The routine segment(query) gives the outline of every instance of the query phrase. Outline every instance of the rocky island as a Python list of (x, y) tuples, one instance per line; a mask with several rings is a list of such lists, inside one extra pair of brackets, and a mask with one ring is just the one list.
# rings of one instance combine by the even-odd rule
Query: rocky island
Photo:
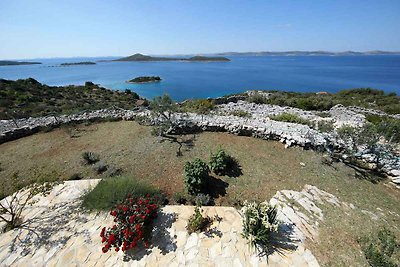
[(133, 55), (114, 60), (112, 61), (179, 61), (200, 62), (228, 62), (231, 60), (225, 57), (214, 57), (196, 56), (188, 58), (180, 58), (174, 57), (176, 58), (170, 57), (156, 57), (145, 55), (138, 53)]
[(65, 63), (61, 63), (60, 66), (68, 66), (83, 65), (93, 65), (97, 64), (94, 62), (87, 61), (83, 62), (79, 62)]
[(23, 65), (28, 65), (39, 64), (43, 64), (40, 62), (30, 62), (14, 61), (0, 60), (0, 66), (6, 66)]
[(141, 77), (137, 77), (126, 82), (129, 83), (144, 83), (157, 82), (161, 81), (161, 78), (158, 76), (139, 76)]

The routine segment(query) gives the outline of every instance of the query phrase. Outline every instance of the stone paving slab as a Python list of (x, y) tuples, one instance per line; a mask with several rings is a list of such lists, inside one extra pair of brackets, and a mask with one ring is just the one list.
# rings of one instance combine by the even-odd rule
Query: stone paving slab
[[(55, 187), (49, 196), (40, 198), (38, 202), (24, 211), (25, 218), (29, 219), (22, 229), (16, 229), (0, 235), (0, 266), (221, 266), (225, 267), (236, 266), (319, 266), (317, 260), (303, 244), (304, 238), (297, 228), (290, 231), (293, 242), (292, 250), (275, 252), (268, 257), (258, 257), (255, 251), (249, 248), (246, 241), (241, 237), (242, 219), (238, 211), (231, 207), (203, 207), (203, 214), (212, 217), (218, 216), (223, 220), (215, 220), (206, 233), (194, 233), (189, 235), (186, 230), (187, 219), (194, 213), (194, 206), (165, 206), (159, 214), (153, 235), (152, 246), (148, 249), (142, 248), (127, 256), (121, 251), (117, 252), (111, 251), (105, 254), (101, 253), (101, 244), (99, 234), (102, 227), (112, 225), (112, 217), (105, 212), (99, 213), (87, 213), (82, 211), (79, 206), (80, 202), (79, 198), (83, 193), (96, 185), (99, 180), (83, 180), (81, 181), (69, 181)], [(284, 222), (285, 227), (291, 222)]]

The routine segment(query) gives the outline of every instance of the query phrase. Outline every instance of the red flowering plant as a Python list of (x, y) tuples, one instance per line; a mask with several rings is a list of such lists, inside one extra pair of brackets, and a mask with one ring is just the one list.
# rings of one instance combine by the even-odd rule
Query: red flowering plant
[(129, 194), (124, 202), (118, 205), (109, 212), (114, 218), (114, 225), (110, 228), (103, 227), (101, 231), (100, 236), (104, 245), (102, 249), (103, 253), (105, 253), (114, 248), (117, 253), (120, 249), (124, 252), (133, 249), (142, 244), (147, 248), (149, 247), (149, 242), (151, 238), (151, 234), (153, 227), (153, 222), (157, 215), (158, 206), (156, 198), (148, 195), (144, 198), (138, 198), (134, 199)]

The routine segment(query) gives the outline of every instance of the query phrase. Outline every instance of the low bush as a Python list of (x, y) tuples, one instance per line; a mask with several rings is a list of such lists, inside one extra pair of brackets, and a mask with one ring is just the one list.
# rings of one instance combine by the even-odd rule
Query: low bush
[(234, 110), (236, 111), (232, 111), (230, 114), (234, 116), (247, 118), (251, 117), (251, 114), (249, 112), (242, 110)]
[(201, 194), (197, 194), (194, 198), (194, 204), (197, 206), (206, 206), (211, 204), (212, 202), (212, 198), (207, 194), (199, 193)]
[(389, 229), (383, 229), (378, 232), (377, 237), (373, 236), (365, 237), (358, 239), (361, 246), (365, 256), (370, 266), (377, 267), (395, 267), (400, 266), (395, 262), (394, 256), (400, 257), (400, 243), (396, 239), (394, 235)]
[(130, 195), (128, 195), (125, 201), (115, 207), (110, 213), (115, 219), (114, 220), (115, 224), (109, 228), (103, 227), (101, 231), (100, 236), (104, 245), (102, 249), (103, 253), (110, 251), (113, 247), (117, 253), (120, 249), (125, 252), (133, 249), (143, 244), (145, 248), (149, 248), (150, 244), (151, 234), (152, 233), (154, 220), (157, 216), (158, 205), (156, 200), (151, 197), (139, 198), (135, 198)]
[(375, 126), (377, 131), (383, 136), (384, 136), (386, 140), (394, 142), (400, 142), (400, 120), (386, 116), (383, 116), (371, 114), (367, 114), (366, 116), (366, 120), (371, 123)]
[(109, 177), (113, 177), (121, 175), (122, 171), (122, 169), (114, 166), (112, 165), (110, 166), (108, 166), (106, 171), (105, 174), (105, 175)]
[(180, 204), (186, 204), (187, 200), (187, 195), (183, 192), (175, 192), (173, 196), (173, 199), (175, 203)]
[(275, 206), (271, 206), (266, 202), (259, 203), (255, 202), (245, 202), (243, 207), (241, 211), (243, 215), (243, 237), (248, 240), (250, 245), (261, 253), (268, 252), (270, 251), (273, 240), (273, 234), (278, 232), (279, 224), (277, 217), (277, 210)]
[(268, 100), (264, 95), (257, 93), (256, 93), (252, 94), (253, 95), (247, 97), (247, 101), (251, 103), (260, 104), (266, 104)]
[(223, 149), (219, 149), (215, 154), (211, 154), (211, 155), (209, 163), (210, 168), (215, 174), (220, 175), (224, 175), (229, 169), (231, 165), (232, 161), (232, 157), (227, 154)]
[(82, 206), (90, 210), (107, 210), (124, 201), (126, 197), (130, 194), (132, 198), (144, 197), (148, 195), (153, 197), (158, 200), (161, 205), (164, 201), (164, 197), (159, 190), (147, 184), (142, 183), (138, 181), (131, 177), (112, 177), (114, 178), (105, 179), (101, 180), (93, 190), (83, 196)]
[(96, 163), (93, 167), (97, 174), (101, 174), (105, 172), (108, 168), (108, 166), (105, 162), (101, 161), (100, 161)]
[(184, 183), (189, 194), (194, 195), (200, 193), (204, 190), (207, 180), (206, 182), (209, 172), (209, 168), (207, 164), (203, 161), (200, 159), (196, 159), (190, 162), (186, 162), (184, 166)]
[(87, 151), (82, 154), (83, 159), (86, 164), (91, 165), (99, 161), (100, 158), (99, 155), (96, 154), (92, 152), (88, 151)]
[(83, 179), (83, 178), (82, 174), (78, 173), (75, 173), (71, 175), (68, 179), (69, 180), (79, 180)]
[(281, 114), (269, 117), (272, 119), (272, 120), (285, 122), (301, 124), (308, 125), (310, 124), (310, 121), (302, 118), (296, 114), (288, 113), (281, 113)]
[(210, 224), (211, 223), (211, 219), (207, 216), (205, 217), (201, 214), (202, 210), (201, 211), (201, 206), (196, 206), (195, 209), (194, 214), (189, 218), (188, 223), (186, 229), (187, 229), (189, 234), (197, 232), (195, 233), (197, 233), (205, 231)]
[(316, 127), (318, 131), (323, 132), (331, 132), (335, 129), (334, 128), (333, 122), (329, 121), (319, 121), (316, 123)]

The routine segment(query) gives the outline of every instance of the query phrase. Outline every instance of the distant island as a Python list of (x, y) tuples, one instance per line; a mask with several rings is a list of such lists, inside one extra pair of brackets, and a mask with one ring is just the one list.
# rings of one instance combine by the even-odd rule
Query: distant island
[(97, 64), (95, 62), (85, 61), (86, 62), (81, 62), (65, 63), (61, 63), (60, 66), (68, 66), (83, 65), (93, 65)]
[(137, 77), (126, 82), (131, 83), (142, 83), (157, 82), (161, 81), (161, 78), (158, 76), (139, 76), (141, 77)]
[(12, 61), (0, 60), (0, 66), (5, 66), (22, 65), (26, 65), (39, 64), (43, 64), (40, 62), (28, 62), (16, 61)]
[(395, 52), (389, 51), (385, 51), (375, 50), (373, 51), (360, 52), (352, 51), (333, 52), (327, 51), (294, 51), (274, 52), (270, 51), (252, 52), (228, 52), (214, 54), (220, 56), (236, 56), (234, 55), (241, 56), (340, 56), (363, 55), (400, 55), (400, 51)]
[(141, 54), (138, 53), (133, 55), (114, 60), (112, 61), (176, 61), (197, 62), (227, 62), (231, 60), (229, 58), (216, 56), (211, 57), (201, 56), (196, 56), (188, 58), (183, 58), (163, 57), (154, 57)]

